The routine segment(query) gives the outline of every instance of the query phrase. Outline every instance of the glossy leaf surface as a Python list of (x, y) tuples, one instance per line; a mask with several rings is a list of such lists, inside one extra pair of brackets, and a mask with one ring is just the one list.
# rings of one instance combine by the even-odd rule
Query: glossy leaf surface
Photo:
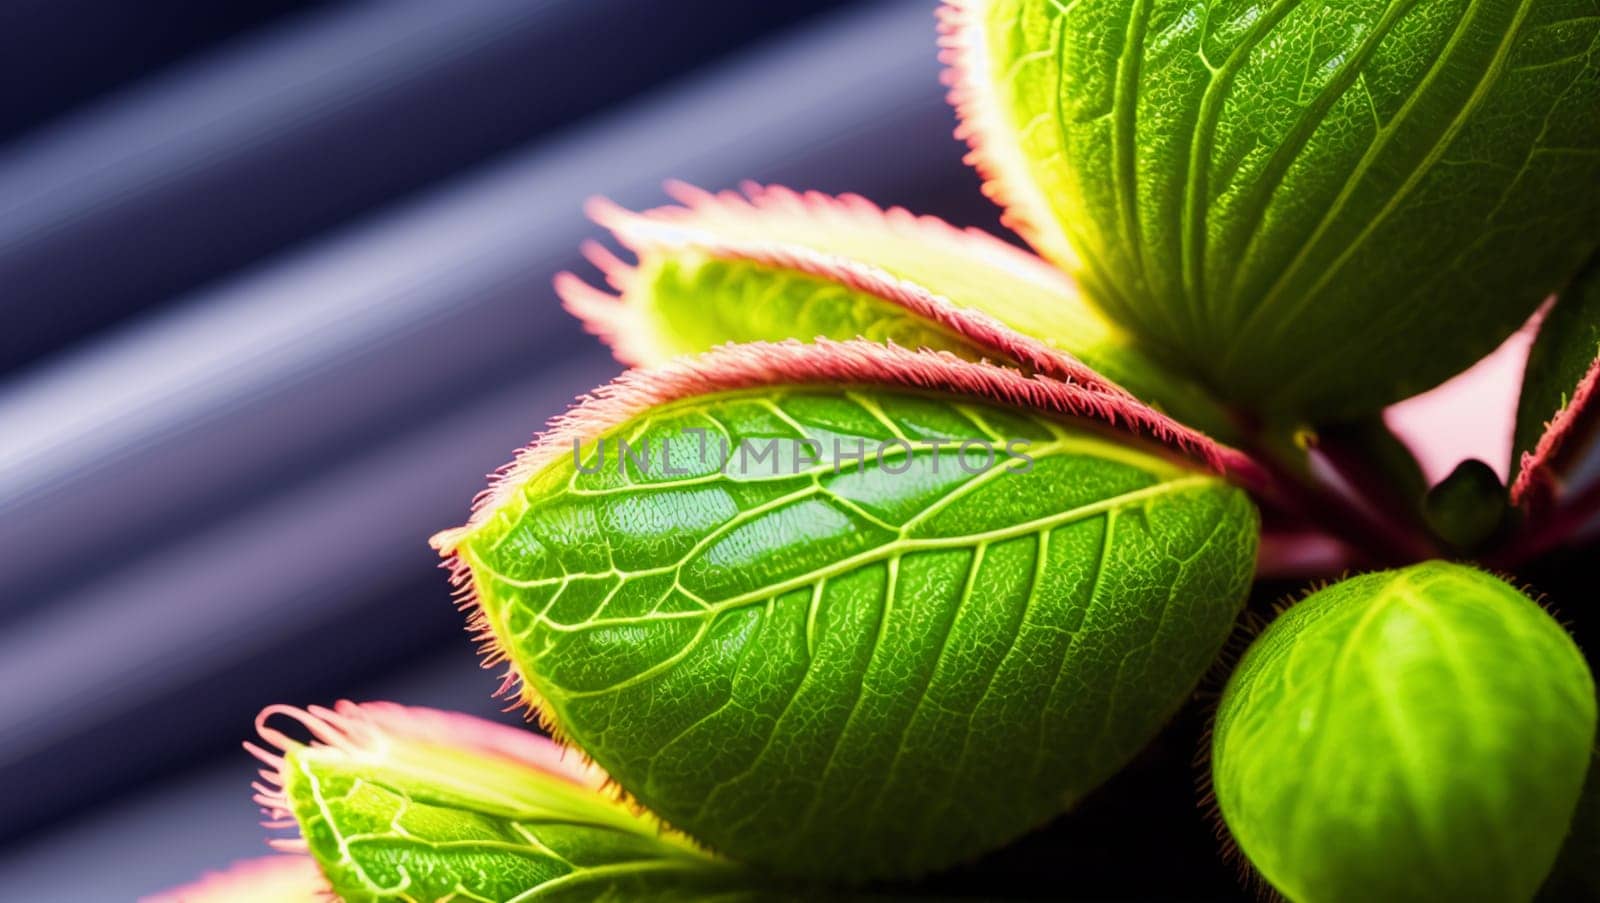
[[(271, 766), (258, 798), (276, 826), (296, 825), (302, 838), (281, 845), (306, 850), (316, 861), (336, 894), (349, 903), (373, 901), (698, 900), (752, 884), (740, 870), (714, 859), (602, 791), (603, 776), (537, 735), (459, 715), (380, 704), (340, 704), (337, 710), (272, 708), (263, 712), (261, 735), (282, 754), (258, 753)], [(283, 716), (302, 722), (320, 742), (308, 745), (289, 740), (273, 724)]]
[(863, 338), (951, 352), (973, 361), (985, 357), (1094, 386), (1108, 381), (1224, 441), (1235, 431), (1230, 416), (1189, 377), (1162, 365), (1084, 300), (1073, 281), (1041, 260), (987, 234), (895, 208), (885, 211), (856, 196), (801, 195), (778, 187), (745, 186), (747, 194), (711, 194), (681, 185), (668, 186), (683, 205), (634, 213), (597, 201), (590, 212), (639, 260), (635, 267), (592, 245), (588, 251), (619, 295), (609, 296), (564, 273), (556, 283), (569, 308), (610, 342), (625, 363), (649, 365), (730, 342)]
[(1065, 260), (1094, 299), (1123, 324), (1182, 357), (1230, 399), (1259, 410), (1327, 416), (1361, 414), (1434, 385), (1490, 351), (1576, 270), (1600, 236), (1600, 193), (1578, 187), (1600, 185), (1600, 22), (1590, 4), (1564, 0), (1366, 0), (1338, 3), (1249, 0), (966, 0), (955, 5), (957, 64), (970, 134), (1002, 197), (1019, 199), (1036, 232), (1051, 226), (1076, 253)]
[(1589, 764), (1596, 723), (1594, 684), (1583, 656), (1561, 626), (1528, 597), (1491, 575), (1462, 565), (1430, 562), (1402, 570), (1363, 575), (1321, 590), (1288, 610), (1254, 642), (1231, 679), (1217, 715), (1212, 746), (1214, 789), (1222, 816), (1242, 851), (1269, 882), (1295, 901), (1394, 900), (1527, 900), (1541, 884), (1562, 846)]
[[(1209, 474), (1095, 427), (974, 398), (894, 386), (815, 383), (693, 394), (611, 423), (584, 414), (581, 471), (570, 449), (498, 486), (471, 525), (441, 538), (469, 575), (486, 626), (554, 727), (593, 756), (627, 791), (670, 823), (732, 857), (785, 871), (851, 877), (905, 875), (947, 866), (999, 845), (1065, 809), (1126, 762), (1184, 699), (1227, 635), (1252, 574), (1257, 517), (1245, 494)], [(615, 455), (618, 437), (650, 450), (650, 466)], [(752, 462), (743, 451), (776, 442), (779, 464)], [(820, 461), (793, 457), (806, 439), (818, 443)]]
[(1545, 318), (1529, 356), (1519, 400), (1512, 460), (1518, 472), (1512, 487), (1514, 501), (1524, 503), (1532, 493), (1549, 498), (1558, 495), (1568, 471), (1579, 461), (1594, 437), (1594, 396), (1600, 383), (1600, 262), (1593, 262), (1559, 297)]

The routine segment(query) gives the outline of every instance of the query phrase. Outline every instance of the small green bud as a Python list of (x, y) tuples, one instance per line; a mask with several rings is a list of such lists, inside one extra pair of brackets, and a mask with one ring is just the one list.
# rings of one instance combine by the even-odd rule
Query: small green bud
[(1249, 649), (1225, 691), (1212, 737), (1213, 779), (1220, 812), (1239, 847), (1268, 882), (1295, 901), (1527, 900), (1536, 892), (1557, 857), (1581, 792), (1596, 734), (1595, 686), (1583, 657), (1567, 633), (1535, 602), (1495, 577), (1465, 566), (1432, 562), (1354, 578), (1315, 593), (1280, 617)]
[(1498, 532), (1504, 522), (1508, 508), (1506, 491), (1498, 476), (1489, 465), (1478, 459), (1462, 461), (1446, 478), (1429, 490), (1423, 503), (1423, 517), (1430, 531), (1451, 550), (1459, 554), (1470, 554), (1479, 549)]

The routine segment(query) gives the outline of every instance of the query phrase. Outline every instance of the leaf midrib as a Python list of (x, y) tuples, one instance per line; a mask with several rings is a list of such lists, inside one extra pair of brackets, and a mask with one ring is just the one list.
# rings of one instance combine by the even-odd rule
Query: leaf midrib
[[(1099, 514), (1120, 510), (1138, 502), (1214, 481), (1213, 477), (1198, 475), (1145, 487), (1050, 516), (982, 534), (895, 541), (779, 583), (760, 588), (711, 604), (695, 598), (707, 607), (697, 611), (660, 613), (602, 620), (591, 619), (574, 625), (560, 625), (544, 620), (544, 628), (555, 633), (573, 633), (594, 628), (658, 623), (688, 618), (705, 618), (695, 634), (678, 652), (617, 683), (589, 690), (574, 690), (540, 683), (539, 690), (549, 699), (572, 700), (605, 696), (644, 683), (674, 668), (697, 649), (719, 615), (833, 577), (870, 564), (919, 551), (979, 546), (1049, 530)], [(524, 672), (537, 675), (537, 669), (527, 668)]]
[[(795, 577), (712, 602), (701, 600), (685, 587), (676, 587), (707, 605), (705, 610), (661, 613), (600, 620), (594, 619), (569, 625), (546, 622), (548, 628), (559, 631), (575, 631), (598, 625), (622, 625), (718, 614), (808, 585), (819, 579), (830, 579), (846, 572), (889, 558), (921, 551), (968, 547), (998, 542), (1054, 528), (1165, 494), (1215, 482), (1212, 476), (1197, 474), (1137, 489), (1051, 515), (984, 532), (952, 536), (897, 539)], [(662, 574), (682, 568), (684, 561), (658, 568), (611, 574), (573, 574), (563, 578), (618, 576), (625, 579)], [(473, 568), (500, 577), (473, 556)]]

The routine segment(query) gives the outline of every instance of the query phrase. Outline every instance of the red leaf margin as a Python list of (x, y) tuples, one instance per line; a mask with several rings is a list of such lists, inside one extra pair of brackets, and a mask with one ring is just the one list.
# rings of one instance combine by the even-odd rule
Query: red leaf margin
[(1554, 503), (1560, 488), (1560, 474), (1571, 463), (1568, 459), (1574, 451), (1570, 444), (1574, 439), (1590, 433), (1597, 428), (1594, 401), (1600, 390), (1600, 358), (1597, 358), (1580, 378), (1567, 405), (1557, 411), (1533, 449), (1522, 454), (1517, 474), (1510, 489), (1512, 504), (1537, 511), (1547, 508)]
[[(740, 191), (709, 192), (680, 181), (669, 181), (664, 189), (679, 205), (633, 212), (602, 198), (591, 199), (586, 209), (591, 219), (612, 233), (621, 245), (639, 258), (658, 250), (687, 246), (722, 260), (755, 262), (823, 278), (896, 305), (921, 318), (935, 322), (983, 349), (1027, 368), (1102, 391), (1131, 397), (1130, 393), (1068, 353), (1015, 330), (986, 312), (959, 305), (916, 281), (898, 278), (869, 262), (820, 251), (793, 242), (741, 239), (727, 235), (726, 224), (748, 223), (758, 233), (763, 221), (788, 218), (812, 227), (844, 226), (864, 228), (914, 240), (936, 255), (943, 249), (1016, 274), (1071, 297), (1080, 291), (1070, 278), (1043, 260), (976, 228), (961, 229), (937, 217), (915, 214), (901, 207), (883, 208), (856, 194), (835, 195), (743, 182)], [(643, 310), (627, 302), (637, 286), (637, 269), (592, 240), (583, 244), (583, 252), (618, 295), (592, 287), (570, 271), (555, 276), (555, 289), (566, 309), (612, 348), (618, 361), (629, 366), (657, 363), (666, 357), (651, 344), (651, 327), (642, 322)], [(723, 229), (712, 228), (710, 220), (722, 220)]]
[[(299, 724), (313, 737), (310, 745), (332, 747), (355, 754), (373, 753), (398, 740), (416, 741), (469, 750), (475, 754), (497, 758), (556, 777), (600, 793), (611, 793), (608, 777), (582, 755), (553, 740), (525, 730), (454, 712), (387, 702), (357, 703), (341, 699), (333, 707), (273, 705), (260, 711), (254, 724), (261, 743), (245, 742), (243, 747), (263, 764), (259, 781), (252, 784), (253, 798), (263, 811), (263, 827), (273, 830), (299, 829), (286, 795), (285, 752), (302, 744), (272, 725), (275, 718), (286, 718)], [(284, 853), (308, 853), (306, 841), (296, 832), (295, 836), (271, 838), (268, 845)]]

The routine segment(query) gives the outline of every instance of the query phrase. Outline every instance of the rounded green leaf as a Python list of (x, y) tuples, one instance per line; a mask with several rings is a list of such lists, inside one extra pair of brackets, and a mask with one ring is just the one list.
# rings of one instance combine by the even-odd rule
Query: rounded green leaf
[[(1031, 412), (978, 397), (892, 385), (815, 382), (700, 392), (604, 424), (580, 407), (573, 422), (590, 427), (581, 444), (512, 471), (468, 527), (441, 537), (469, 575), (485, 626), (555, 728), (586, 751), (629, 793), (669, 823), (733, 858), (789, 873), (854, 878), (907, 875), (947, 866), (1002, 844), (1069, 807), (1138, 751), (1189, 693), (1227, 635), (1251, 578), (1258, 526), (1246, 494), (1195, 466), (1088, 422)], [(944, 361), (956, 371), (1038, 385), (1009, 371)]]
[(1578, 267), (1600, 237), (1600, 18), (1589, 5), (1556, 0), (1364, 0), (1334, 3), (1242, 0), (960, 0), (953, 18), (966, 121), (1000, 196), (1017, 200), (1036, 233), (1048, 227), (1077, 253), (1063, 257), (1093, 298), (1119, 321), (1200, 371), (1228, 399), (1264, 412), (1332, 417), (1368, 412), (1437, 383), (1493, 349)]
[(1253, 643), (1227, 686), (1215, 723), (1212, 747), (1214, 791), (1223, 818), (1246, 857), (1272, 885), (1294, 901), (1527, 900), (1534, 894), (1559, 853), (1583, 785), (1596, 730), (1595, 688), (1584, 658), (1562, 627), (1525, 595), (1491, 575), (1462, 565), (1432, 562), (1346, 580), (1315, 593), (1283, 614)]

